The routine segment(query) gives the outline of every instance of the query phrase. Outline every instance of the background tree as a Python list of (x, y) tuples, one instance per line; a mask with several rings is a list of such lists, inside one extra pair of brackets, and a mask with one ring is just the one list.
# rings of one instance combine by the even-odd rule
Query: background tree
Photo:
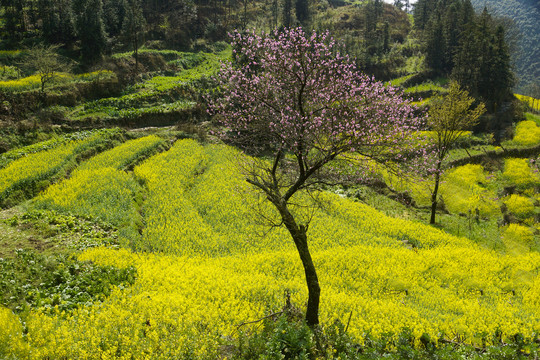
[(141, 45), (146, 22), (142, 11), (141, 0), (125, 0), (126, 5), (125, 8), (125, 13), (122, 31), (125, 37), (133, 50), (136, 63), (135, 67), (135, 71), (138, 71), (138, 50)]
[[(128, 6), (130, 5), (128, 0), (102, 0), (103, 6), (103, 23), (107, 34), (110, 38), (115, 39), (123, 35), (122, 31)], [(139, 10), (142, 14), (143, 9), (139, 3)]]
[(488, 11), (484, 9), (482, 13), (467, 30), (463, 32), (454, 60), (455, 64), (452, 74), (453, 78), (473, 96), (481, 99), (486, 105), (490, 112), (495, 112), (503, 101), (511, 95), (514, 79), (510, 61), (509, 51), (504, 38), (504, 28), (496, 25)]
[(307, 325), (314, 326), (319, 323), (318, 315), (320, 296), (320, 287), (315, 267), (309, 250), (307, 233), (310, 219), (300, 217), (295, 204), (302, 192), (315, 191), (322, 181), (340, 182), (339, 174), (330, 163), (338, 167), (350, 157), (354, 157), (362, 175), (368, 164), (360, 159), (390, 164), (406, 160), (408, 151), (415, 148), (411, 134), (420, 127), (422, 119), (416, 117), (413, 109), (397, 89), (388, 88), (360, 73), (347, 56), (342, 55), (337, 44), (327, 33), (307, 35), (299, 28), (276, 31), (269, 35), (258, 36), (253, 33), (243, 35), (235, 32), (233, 48), (240, 63), (226, 64), (219, 77), (222, 93), (219, 99), (210, 102), (210, 108), (226, 128), (225, 139), (233, 142), (251, 154), (265, 158), (246, 158), (242, 167), (247, 181), (271, 203), (276, 211), (276, 224), (284, 225), (290, 233), (303, 265), (309, 294), (306, 315)]
[(434, 100), (429, 110), (429, 115), (428, 122), (430, 129), (434, 134), (435, 165), (434, 170), (434, 186), (431, 192), (431, 211), (430, 224), (434, 224), (438, 199), (438, 194), (441, 176), (443, 172), (443, 163), (449, 152), (454, 146), (458, 140), (466, 134), (466, 130), (470, 130), (473, 126), (477, 124), (479, 117), (485, 112), (485, 108), (483, 104), (471, 108), (476, 99), (470, 97), (467, 91), (460, 88), (458, 83), (454, 81), (449, 84), (449, 90), (447, 95)]
[(309, 4), (309, 0), (296, 0), (296, 15), (297, 19), (302, 26), (305, 26), (309, 18), (310, 14)]
[(283, 27), (287, 28), (291, 27), (292, 23), (292, 0), (283, 0), (282, 15), (282, 23)]
[(105, 27), (103, 21), (103, 9), (102, 0), (73, 0), (73, 10), (76, 15), (76, 30), (78, 38), (80, 42), (82, 59), (86, 62), (92, 62), (100, 58), (106, 49), (107, 43), (107, 35), (105, 31)]
[(0, 4), (2, 8), (3, 12), (2, 18), (3, 22), (3, 28), (9, 35), (10, 40), (18, 41), (22, 38), (23, 34), (26, 30), (26, 11), (27, 5), (26, 0), (0, 0)]
[(71, 0), (38, 0), (38, 12), (42, 23), (41, 27), (43, 39), (52, 44), (62, 44), (65, 46), (69, 47), (74, 44), (76, 38), (75, 31), (74, 16), (71, 7)]
[(23, 67), (33, 71), (40, 77), (42, 95), (45, 96), (45, 86), (49, 83), (57, 76), (59, 72), (65, 72), (69, 70), (69, 64), (60, 57), (56, 52), (60, 45), (51, 45), (47, 46), (43, 45), (37, 45), (30, 49), (25, 57), (22, 65)]

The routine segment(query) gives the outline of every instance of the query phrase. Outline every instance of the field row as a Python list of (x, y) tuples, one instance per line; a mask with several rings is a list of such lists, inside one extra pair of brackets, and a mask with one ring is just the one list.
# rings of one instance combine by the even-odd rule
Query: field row
[[(30, 153), (8, 163), (4, 168), (0, 168), (0, 205), (11, 203), (7, 200), (19, 201), (33, 196), (46, 187), (51, 181), (62, 177), (76, 166), (77, 161), (116, 144), (121, 136), (119, 129), (97, 131), (84, 139), (65, 142), (51, 143), (52, 149), (44, 150), (48, 147), (35, 147), (31, 149)], [(24, 151), (11, 154), (13, 159), (25, 153)], [(5, 157), (6, 161), (11, 157)]]

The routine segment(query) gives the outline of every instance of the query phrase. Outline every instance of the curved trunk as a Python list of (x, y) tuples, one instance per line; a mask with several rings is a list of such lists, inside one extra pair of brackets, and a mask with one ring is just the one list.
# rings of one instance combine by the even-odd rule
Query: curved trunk
[(439, 188), (440, 180), (440, 171), (441, 165), (440, 161), (437, 165), (437, 170), (435, 176), (435, 186), (433, 191), (431, 195), (431, 203), (432, 201), (431, 209), (431, 213), (430, 224), (435, 224), (435, 219), (437, 204), (437, 197)]
[(306, 323), (312, 328), (319, 324), (319, 314), (320, 288), (318, 278), (315, 267), (308, 248), (306, 229), (303, 225), (298, 225), (293, 216), (288, 210), (286, 204), (280, 204), (279, 206), (276, 204), (281, 215), (283, 221), (290, 233), (300, 256), (304, 269), (309, 294), (306, 313)]

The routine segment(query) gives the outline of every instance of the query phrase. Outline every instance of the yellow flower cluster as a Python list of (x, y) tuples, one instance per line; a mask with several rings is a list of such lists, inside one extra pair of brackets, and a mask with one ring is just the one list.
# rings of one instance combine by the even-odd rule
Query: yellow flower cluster
[[(0, 340), (12, 333), (12, 345), (7, 354), (22, 358), (136, 359), (164, 359), (181, 358), (214, 359), (219, 358), (219, 346), (225, 339), (235, 336), (238, 324), (262, 317), (266, 312), (279, 310), (283, 305), (283, 291), (289, 289), (294, 303), (304, 306), (307, 296), (303, 268), (290, 237), (282, 228), (262, 235), (268, 229), (254, 213), (256, 208), (268, 218), (275, 218), (272, 208), (258, 198), (234, 165), (241, 154), (230, 148), (214, 145), (203, 146), (192, 140), (178, 141), (168, 152), (156, 155), (134, 169), (135, 177), (147, 183), (148, 195), (143, 205), (145, 224), (142, 237), (138, 239), (140, 249), (155, 250), (151, 253), (103, 248), (89, 249), (79, 256), (80, 260), (121, 267), (133, 266), (137, 268), (137, 281), (128, 289), (116, 289), (102, 304), (80, 308), (68, 314), (47, 315), (33, 311), (25, 321), (28, 332), (24, 341), (18, 330), (0, 330)], [(344, 320), (352, 313), (349, 331), (360, 343), (367, 334), (397, 333), (404, 327), (410, 328), (417, 340), (424, 332), (432, 336), (478, 344), (500, 330), (505, 339), (519, 332), (531, 340), (540, 330), (540, 254), (526, 251), (501, 254), (477, 246), (467, 239), (455, 237), (423, 224), (388, 217), (370, 207), (330, 193), (323, 193), (318, 200), (324, 205), (315, 212), (308, 234), (310, 245), (322, 288), (320, 312), (323, 324), (339, 319)]]
[(7, 195), (10, 190), (19, 187), (25, 186), (25, 182), (38, 181), (46, 179), (58, 171), (61, 167), (73, 154), (76, 149), (82, 142), (80, 141), (75, 141), (54, 149), (49, 150), (27, 155), (17, 160), (12, 162), (4, 168), (0, 169), (0, 199)]
[(529, 198), (521, 195), (511, 194), (504, 202), (507, 207), (508, 211), (516, 215), (521, 217), (529, 215), (534, 212), (534, 205), (533, 201)]
[(141, 222), (140, 215), (137, 210), (137, 198), (140, 191), (140, 186), (130, 174), (120, 170), (134, 160), (163, 143), (162, 139), (156, 136), (149, 136), (129, 141), (112, 149), (99, 154), (80, 165), (78, 169), (74, 171), (71, 177), (49, 188), (34, 201), (34, 205), (38, 207), (70, 212), (81, 215), (89, 215), (95, 217), (119, 227), (121, 236), (125, 238), (135, 236), (134, 232)]
[[(40, 87), (41, 85), (41, 77), (38, 73), (30, 76), (14, 80), (0, 81), (0, 88), (10, 91), (22, 91)], [(92, 72), (75, 75), (64, 73), (55, 73), (55, 81), (65, 82), (68, 81), (92, 81), (98, 79), (110, 78), (114, 76), (114, 72), (107, 70), (100, 70)]]
[(534, 121), (530, 120), (525, 120), (527, 121), (522, 121), (517, 124), (513, 141), (521, 145), (531, 146), (536, 145), (540, 143), (540, 127)]
[[(21, 353), (27, 353), (29, 349), (27, 344), (23, 339), (22, 325), (18, 317), (12, 313), (10, 309), (5, 308), (0, 305), (0, 356), (3, 354), (8, 354), (12, 353), (14, 355)], [(12, 351), (17, 348), (16, 352)]]
[(540, 111), (540, 99), (536, 99), (528, 96), (517, 94), (514, 95), (520, 100), (526, 103), (533, 109), (538, 111), (539, 109)]
[(31, 76), (14, 80), (0, 81), (0, 88), (8, 90), (22, 90), (30, 88), (36, 88), (40, 86), (41, 80), (40, 75), (33, 75)]
[[(451, 213), (462, 213), (466, 214), (470, 211), (474, 213), (477, 208), (482, 216), (496, 216), (500, 214), (500, 208), (496, 200), (497, 196), (496, 192), (488, 186), (490, 181), (484, 172), (484, 168), (480, 165), (470, 164), (457, 167), (447, 171), (443, 174), (439, 190), (439, 195), (443, 200), (446, 207)], [(434, 185), (434, 181), (429, 179), (419, 179), (416, 181), (403, 181), (396, 177), (389, 174), (384, 174), (385, 181), (396, 190), (409, 192), (417, 204), (427, 206), (431, 204), (431, 192)]]
[(109, 167), (117, 169), (121, 169), (128, 165), (142, 155), (143, 155), (159, 146), (164, 144), (164, 140), (159, 137), (154, 135), (148, 136), (128, 141), (108, 151), (99, 154), (90, 159), (79, 166), (77, 170), (91, 170)]
[(513, 253), (521, 253), (525, 252), (529, 250), (530, 246), (534, 240), (534, 235), (532, 230), (528, 227), (517, 224), (512, 223), (507, 226), (504, 230), (502, 237), (503, 242), (508, 252)]
[(474, 212), (477, 208), (481, 215), (496, 216), (500, 214), (500, 208), (496, 201), (497, 195), (494, 191), (488, 189), (485, 185), (488, 181), (484, 173), (484, 168), (480, 165), (468, 164), (448, 171), (444, 176), (444, 180), (441, 186), (441, 194), (448, 209), (453, 213), (463, 213)]
[[(294, 302), (301, 304), (307, 299), (302, 268), (295, 250), (210, 258), (205, 256), (192, 258), (154, 254), (143, 254), (100, 248), (86, 251), (79, 259), (94, 261), (101, 265), (134, 266), (138, 268), (138, 279), (131, 289), (115, 290), (109, 299), (99, 307), (82, 308), (71, 314), (52, 317), (34, 312), (27, 320), (29, 345), (35, 357), (99, 358), (110, 356), (117, 358), (184, 358), (192, 350), (194, 358), (215, 358), (220, 337), (234, 336), (237, 324), (264, 316), (265, 311), (277, 311), (282, 304), (283, 289), (289, 289)], [(479, 344), (482, 337), (502, 330), (504, 338), (520, 332), (528, 338), (534, 335), (540, 325), (538, 268), (540, 264), (539, 255), (502, 256), (482, 249), (451, 247), (414, 251), (403, 248), (357, 245), (314, 252), (314, 260), (319, 271), (322, 288), (321, 321), (330, 323), (337, 318), (344, 320), (352, 311), (353, 315), (349, 330), (360, 342), (368, 332), (375, 336), (390, 332), (398, 332), (405, 327), (411, 328), (418, 339), (424, 333), (449, 339), (460, 339)]]
[(536, 172), (530, 167), (528, 159), (510, 158), (505, 160), (505, 166), (504, 171), (502, 175), (507, 181), (520, 187), (524, 188), (540, 184), (540, 175)]

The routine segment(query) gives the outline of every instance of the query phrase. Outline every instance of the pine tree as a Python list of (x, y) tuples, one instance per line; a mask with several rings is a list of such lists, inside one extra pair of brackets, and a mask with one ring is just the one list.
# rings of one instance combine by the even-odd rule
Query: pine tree
[(3, 22), (3, 29), (8, 35), (8, 40), (12, 42), (17, 42), (21, 40), (23, 34), (26, 30), (25, 16), (26, 0), (1, 0), (0, 4), (3, 15), (2, 14)]
[(417, 29), (424, 30), (431, 16), (433, 11), (435, 10), (437, 1), (435, 0), (418, 0), (414, 5), (413, 17), (414, 21), (414, 27)]
[(102, 0), (73, 0), (73, 11), (77, 14), (76, 21), (76, 29), (78, 38), (80, 41), (82, 60), (86, 62), (93, 62), (101, 57), (105, 50), (107, 42), (107, 37), (103, 20), (103, 9)]
[(141, 44), (145, 26), (146, 24), (143, 14), (140, 0), (125, 0), (126, 6), (126, 12), (122, 28), (122, 33), (128, 41), (133, 49), (136, 62), (135, 69), (138, 70), (138, 50)]
[(74, 18), (70, 0), (38, 0), (38, 12), (42, 25), (42, 37), (48, 42), (52, 44), (61, 44), (69, 47), (76, 41)]
[(515, 83), (515, 79), (511, 67), (511, 62), (509, 50), (505, 38), (505, 29), (500, 25), (495, 29), (494, 46), (494, 57), (492, 60), (492, 71), (491, 75), (492, 81), (493, 97), (492, 101), (495, 110), (497, 110), (503, 101), (512, 94), (511, 90)]
[(443, 33), (443, 24), (439, 13), (437, 16), (432, 16), (425, 29), (426, 57), (426, 63), (428, 67), (438, 74), (444, 74), (445, 70), (445, 59), (446, 51)]
[[(113, 38), (121, 35), (123, 25), (127, 10), (126, 9), (127, 5), (126, 0), (103, 0), (103, 21), (105, 28), (105, 30), (109, 37)], [(142, 11), (142, 6), (139, 10)]]
[(283, 4), (282, 15), (282, 24), (284, 28), (290, 28), (292, 24), (292, 13), (291, 15), (292, 9), (292, 0), (284, 0)]
[(309, 11), (309, 1), (307, 0), (296, 0), (296, 16), (301, 25), (305, 26), (310, 14)]
[(503, 101), (511, 94), (511, 88), (514, 83), (508, 47), (505, 40), (503, 26), (496, 26), (488, 11), (484, 9), (482, 13), (462, 35), (459, 44), (454, 60), (455, 62), (452, 77), (472, 95), (483, 100), (490, 112), (495, 112)]

